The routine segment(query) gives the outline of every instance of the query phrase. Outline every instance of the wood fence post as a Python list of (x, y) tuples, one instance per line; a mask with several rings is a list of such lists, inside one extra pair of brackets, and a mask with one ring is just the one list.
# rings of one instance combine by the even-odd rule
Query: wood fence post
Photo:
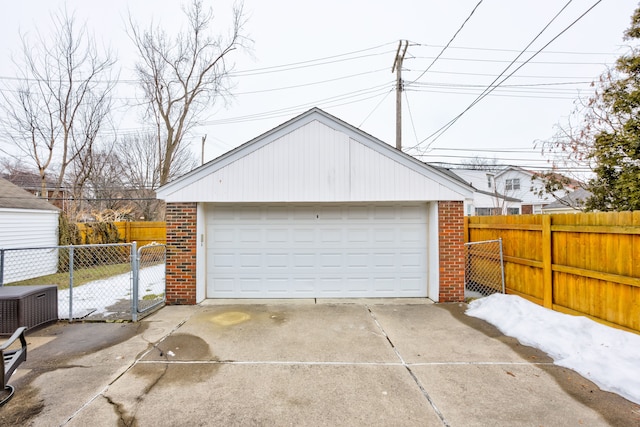
[(553, 303), (553, 292), (552, 251), (551, 215), (543, 214), (542, 217), (542, 252), (543, 274), (543, 306), (546, 308), (552, 309)]

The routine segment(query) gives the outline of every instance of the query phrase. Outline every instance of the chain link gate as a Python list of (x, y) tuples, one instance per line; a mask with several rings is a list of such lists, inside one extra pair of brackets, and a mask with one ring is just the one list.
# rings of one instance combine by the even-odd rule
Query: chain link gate
[[(138, 321), (138, 315), (149, 311), (165, 303), (166, 297), (165, 279), (166, 267), (166, 245), (153, 243), (142, 247), (137, 250), (137, 257), (134, 257), (133, 264), (134, 264), (133, 271), (139, 273), (133, 275), (132, 321)], [(135, 253), (135, 242), (132, 253)]]
[(490, 295), (496, 293), (505, 293), (505, 284), (502, 239), (478, 242), (465, 243), (465, 298), (478, 298)]
[(91, 321), (136, 321), (141, 313), (145, 313), (165, 303), (165, 245), (157, 244), (148, 245), (138, 249), (135, 243), (105, 244), (0, 249), (0, 286), (26, 286), (57, 285), (57, 310), (59, 319)]

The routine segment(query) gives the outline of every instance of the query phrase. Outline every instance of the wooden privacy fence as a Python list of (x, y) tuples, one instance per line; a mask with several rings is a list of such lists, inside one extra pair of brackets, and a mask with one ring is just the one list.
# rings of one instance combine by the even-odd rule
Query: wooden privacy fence
[(607, 324), (640, 333), (640, 211), (626, 212), (575, 214), (465, 217), (465, 237), (468, 243), (502, 238), (505, 268), (505, 281), (507, 293), (515, 294), (551, 309), (569, 314), (584, 315)]
[[(139, 247), (146, 245), (153, 242), (164, 244), (166, 244), (166, 223), (163, 221), (150, 222), (152, 221), (142, 221), (138, 222), (114, 222), (114, 224), (117, 228), (120, 241), (124, 243), (137, 242)], [(78, 226), (81, 233), (85, 233), (86, 227), (85, 223), (77, 223)]]

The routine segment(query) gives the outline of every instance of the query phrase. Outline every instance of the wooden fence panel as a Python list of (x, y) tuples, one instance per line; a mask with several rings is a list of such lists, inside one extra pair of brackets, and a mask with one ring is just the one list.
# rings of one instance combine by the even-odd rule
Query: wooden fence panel
[(637, 212), (473, 217), (465, 218), (466, 239), (472, 242), (502, 238), (505, 261), (505, 279), (507, 292), (519, 295), (541, 305), (566, 313), (585, 315), (608, 324), (640, 333), (640, 211)]
[(126, 242), (131, 242), (136, 241), (139, 247), (155, 242), (156, 243), (166, 244), (166, 223), (162, 221), (153, 222), (151, 221), (143, 221), (139, 222), (114, 222), (121, 234), (121, 238)]
[[(155, 242), (156, 243), (166, 244), (166, 223), (161, 221), (155, 222), (148, 221), (146, 222), (141, 221), (139, 222), (114, 222), (114, 224), (118, 230), (118, 235), (121, 242), (128, 243), (136, 241), (139, 247)], [(85, 233), (86, 227), (84, 223), (78, 223), (79, 228), (81, 233)]]

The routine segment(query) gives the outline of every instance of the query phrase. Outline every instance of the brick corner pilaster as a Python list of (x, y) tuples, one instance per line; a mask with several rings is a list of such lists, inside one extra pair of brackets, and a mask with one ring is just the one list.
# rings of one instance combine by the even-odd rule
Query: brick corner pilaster
[(464, 209), (462, 201), (440, 201), (438, 204), (438, 217), (439, 265), (439, 302), (457, 302), (464, 301)]
[(166, 210), (167, 244), (166, 267), (166, 304), (171, 305), (191, 305), (196, 304), (196, 256), (197, 234), (197, 203), (167, 203)]

